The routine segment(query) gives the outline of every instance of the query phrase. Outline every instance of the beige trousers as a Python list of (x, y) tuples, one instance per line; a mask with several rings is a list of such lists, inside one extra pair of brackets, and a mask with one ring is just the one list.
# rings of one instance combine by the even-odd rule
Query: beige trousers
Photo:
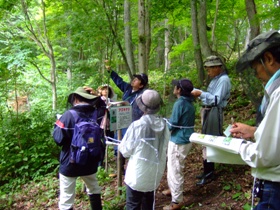
[(181, 145), (173, 143), (174, 142), (169, 141), (168, 147), (168, 151), (167, 172), (167, 178), (169, 187), (171, 191), (172, 198), (172, 202), (174, 202), (179, 203), (183, 201), (184, 178), (184, 170), (185, 166), (186, 158), (192, 146), (192, 143), (185, 144)]

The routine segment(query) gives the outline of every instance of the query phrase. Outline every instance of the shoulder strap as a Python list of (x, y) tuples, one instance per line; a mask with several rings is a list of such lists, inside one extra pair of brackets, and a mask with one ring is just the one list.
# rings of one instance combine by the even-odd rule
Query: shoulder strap
[(78, 119), (78, 115), (76, 111), (74, 110), (69, 110), (73, 116), (74, 117), (75, 123), (76, 123)]
[[(97, 121), (97, 112), (98, 112), (96, 108), (93, 112), (92, 116), (89, 117), (82, 113), (83, 116), (80, 118), (87, 119), (91, 119), (95, 121), (96, 123)], [(73, 110), (69, 110), (73, 116), (75, 120), (75, 123), (77, 123), (79, 117), (77, 113), (77, 111)]]
[(217, 103), (217, 97), (219, 96), (215, 95), (215, 102), (214, 106), (215, 106), (219, 105)]

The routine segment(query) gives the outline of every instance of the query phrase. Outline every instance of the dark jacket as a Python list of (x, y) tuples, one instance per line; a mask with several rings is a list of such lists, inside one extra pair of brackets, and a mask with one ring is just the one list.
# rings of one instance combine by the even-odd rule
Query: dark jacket
[(139, 89), (138, 91), (132, 92), (133, 89), (132, 88), (131, 84), (129, 83), (124, 82), (123, 80), (116, 72), (112, 71), (111, 72), (111, 78), (117, 86), (123, 93), (122, 100), (124, 101), (128, 101), (132, 107), (132, 121), (134, 121), (140, 119), (143, 114), (143, 113), (139, 108), (136, 103), (136, 98), (145, 90), (143, 89)]
[[(53, 136), (54, 140), (56, 144), (62, 147), (61, 149), (59, 161), (60, 161), (59, 173), (63, 174), (65, 176), (72, 177), (83, 176), (93, 174), (97, 172), (98, 160), (95, 162), (89, 162), (82, 166), (80, 165), (70, 163), (70, 147), (74, 130), (75, 122), (74, 118), (70, 111), (68, 110), (57, 120), (54, 127)], [(71, 108), (70, 109), (77, 111), (78, 115), (82, 115), (78, 113), (82, 113), (87, 116), (92, 116), (93, 112), (97, 109), (92, 106), (90, 105), (78, 105)], [(97, 110), (99, 118), (103, 111), (101, 110)]]

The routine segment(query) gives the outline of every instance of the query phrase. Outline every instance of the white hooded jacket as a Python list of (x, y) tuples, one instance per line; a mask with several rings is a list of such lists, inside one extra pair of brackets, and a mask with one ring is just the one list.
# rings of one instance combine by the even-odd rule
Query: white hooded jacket
[(147, 192), (154, 191), (158, 186), (163, 175), (165, 169), (166, 163), (166, 154), (168, 142), (170, 138), (170, 133), (167, 126), (166, 122), (160, 117), (153, 115), (143, 115), (139, 120), (135, 121), (130, 125), (119, 146), (118, 147), (123, 156), (129, 159), (128, 165), (126, 169), (125, 180), (124, 180), (127, 185), (134, 190), (143, 192)]

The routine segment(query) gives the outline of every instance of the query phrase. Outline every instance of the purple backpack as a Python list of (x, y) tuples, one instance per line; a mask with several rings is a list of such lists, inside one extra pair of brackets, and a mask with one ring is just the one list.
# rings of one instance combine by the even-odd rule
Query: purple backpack
[(74, 131), (71, 144), (70, 155), (70, 162), (80, 165), (84, 165), (90, 162), (95, 162), (100, 160), (101, 154), (101, 145), (102, 147), (101, 138), (101, 134), (102, 130), (97, 122), (97, 111), (95, 110), (92, 117), (85, 117), (87, 116), (81, 117), (79, 116), (76, 111), (70, 110), (75, 120), (75, 124)]

